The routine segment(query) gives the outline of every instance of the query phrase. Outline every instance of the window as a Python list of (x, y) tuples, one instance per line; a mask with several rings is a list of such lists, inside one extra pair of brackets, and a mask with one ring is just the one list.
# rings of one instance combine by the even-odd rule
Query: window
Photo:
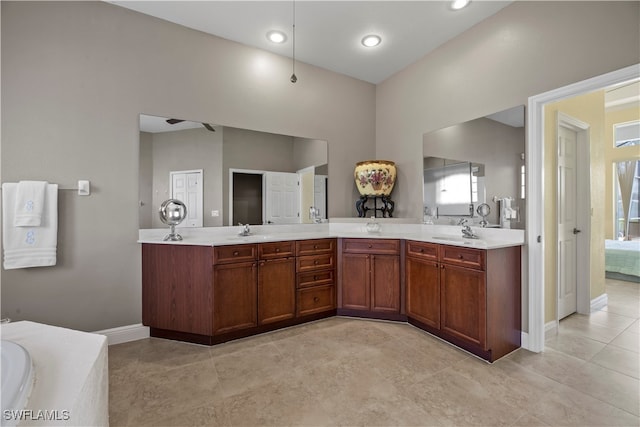
[(614, 145), (616, 148), (640, 145), (640, 121), (633, 121), (614, 125)]

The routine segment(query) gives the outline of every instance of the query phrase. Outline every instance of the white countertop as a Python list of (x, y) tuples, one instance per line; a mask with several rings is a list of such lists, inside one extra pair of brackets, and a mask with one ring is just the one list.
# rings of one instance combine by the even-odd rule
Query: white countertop
[(177, 228), (176, 232), (184, 238), (180, 241), (162, 241), (168, 233), (168, 229), (147, 229), (139, 230), (139, 243), (210, 246), (214, 246), (281, 241), (329, 238), (358, 238), (403, 239), (482, 249), (493, 249), (524, 245), (525, 241), (524, 230), (472, 227), (473, 232), (480, 238), (476, 239), (463, 238), (460, 226), (393, 223), (380, 221), (381, 231), (372, 233), (366, 231), (366, 222), (334, 222), (319, 224), (274, 225), (251, 226), (251, 236), (239, 236), (240, 227)]

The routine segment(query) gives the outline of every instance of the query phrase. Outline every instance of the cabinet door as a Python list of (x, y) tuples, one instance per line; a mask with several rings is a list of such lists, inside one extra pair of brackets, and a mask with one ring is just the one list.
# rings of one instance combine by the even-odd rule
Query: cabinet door
[(399, 257), (390, 255), (374, 255), (370, 256), (371, 270), (371, 310), (381, 312), (399, 313), (400, 309), (400, 285), (399, 262)]
[(258, 323), (262, 325), (288, 319), (295, 317), (295, 259), (292, 257), (260, 261), (258, 273)]
[(244, 263), (238, 263), (217, 265), (214, 267), (213, 292), (213, 334), (219, 334), (257, 326), (257, 267), (256, 262), (248, 262)]
[(439, 264), (433, 261), (417, 258), (407, 257), (405, 274), (406, 276), (406, 308), (408, 316), (436, 329), (440, 329), (440, 271)]
[(371, 301), (370, 294), (370, 256), (366, 254), (362, 254), (344, 253), (342, 259), (342, 308), (346, 309), (369, 310)]
[(486, 350), (486, 296), (485, 275), (483, 271), (441, 264), (441, 329), (453, 336)]

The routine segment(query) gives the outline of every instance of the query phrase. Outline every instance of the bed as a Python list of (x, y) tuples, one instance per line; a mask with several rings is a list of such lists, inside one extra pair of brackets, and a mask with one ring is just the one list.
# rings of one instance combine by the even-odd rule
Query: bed
[(609, 240), (605, 240), (605, 267), (606, 277), (614, 279), (640, 282), (640, 240), (627, 241)]

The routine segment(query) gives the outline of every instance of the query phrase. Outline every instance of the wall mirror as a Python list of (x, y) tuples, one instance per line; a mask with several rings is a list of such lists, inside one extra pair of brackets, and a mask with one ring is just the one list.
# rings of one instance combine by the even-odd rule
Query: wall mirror
[(476, 212), (478, 204), (487, 203), (492, 211), (487, 218), (490, 226), (500, 226), (512, 228), (524, 228), (525, 222), (525, 148), (525, 106), (518, 106), (494, 114), (427, 133), (423, 135), (423, 186), (423, 204), (426, 215), (438, 222), (448, 222), (451, 216), (480, 218)]
[(187, 217), (179, 227), (205, 227), (244, 224), (293, 223), (313, 223), (327, 218), (328, 143), (323, 140), (274, 134), (207, 123), (140, 114), (139, 171), (139, 228), (165, 228), (158, 215), (158, 209), (164, 200), (171, 198), (182, 200), (187, 205)]

